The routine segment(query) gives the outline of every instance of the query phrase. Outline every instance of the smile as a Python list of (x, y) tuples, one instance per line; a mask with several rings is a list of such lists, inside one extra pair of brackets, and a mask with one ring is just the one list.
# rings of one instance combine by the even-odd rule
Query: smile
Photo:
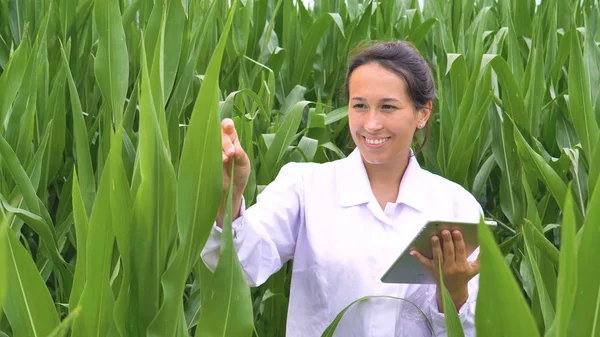
[(364, 136), (363, 137), (363, 138), (367, 144), (372, 145), (381, 145), (383, 144), (392, 137), (378, 138), (368, 138)]

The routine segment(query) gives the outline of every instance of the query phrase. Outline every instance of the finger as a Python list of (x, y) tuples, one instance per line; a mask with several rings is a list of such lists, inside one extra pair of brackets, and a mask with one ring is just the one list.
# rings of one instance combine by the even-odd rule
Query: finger
[(233, 120), (229, 118), (226, 118), (222, 120), (221, 125), (222, 132), (227, 133), (225, 134), (230, 134), (235, 131), (235, 126)]
[(480, 264), (478, 259), (470, 263), (472, 268), (472, 276), (479, 274), (480, 268)]
[(466, 247), (461, 232), (457, 230), (456, 230), (452, 232), (453, 241), (455, 249), (456, 259), (454, 260), (458, 263), (465, 263), (467, 259), (466, 251)]
[(228, 158), (229, 158), (223, 150), (222, 152), (222, 159), (223, 163), (227, 163), (228, 162)]
[(442, 232), (443, 250), (444, 258), (443, 263), (446, 265), (451, 265), (455, 264), (455, 249), (451, 233), (447, 230), (443, 230)]
[(410, 253), (410, 255), (416, 258), (417, 260), (418, 261), (430, 270), (433, 268), (433, 260), (429, 259), (416, 250), (412, 250)]
[(234, 146), (230, 135), (224, 132), (222, 132), (222, 150), (227, 156), (231, 156), (235, 155), (235, 148)]
[(443, 255), (439, 237), (435, 235), (431, 237), (432, 251), (434, 266), (438, 266), (440, 262), (443, 263), (444, 259), (443, 260)]

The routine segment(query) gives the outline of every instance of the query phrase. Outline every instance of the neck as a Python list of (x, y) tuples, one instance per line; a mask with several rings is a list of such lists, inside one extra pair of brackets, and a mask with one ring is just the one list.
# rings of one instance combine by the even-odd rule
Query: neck
[(398, 187), (407, 168), (409, 160), (409, 155), (406, 153), (397, 156), (396, 160), (380, 164), (373, 164), (363, 161), (371, 185), (378, 185), (383, 184)]

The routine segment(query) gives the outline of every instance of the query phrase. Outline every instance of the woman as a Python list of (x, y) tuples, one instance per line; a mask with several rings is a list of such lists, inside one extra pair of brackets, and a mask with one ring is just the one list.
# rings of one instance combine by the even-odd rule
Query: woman
[[(246, 210), (241, 197), (251, 171), (248, 157), (240, 145), (232, 120), (222, 121), (224, 192), (229, 184), (229, 173), (233, 161), (234, 169), (233, 229), (235, 245), (249, 284), (256, 286), (262, 284), (288, 260), (294, 259), (290, 295), (287, 329), (287, 337), (320, 336), (337, 314), (353, 301), (364, 296), (379, 295), (405, 298), (418, 306), (420, 310), (410, 303), (387, 298), (377, 298), (360, 302), (349, 309), (338, 326), (335, 336), (430, 336), (429, 319), (437, 336), (446, 335), (441, 295), (437, 285), (384, 284), (379, 280), (410, 240), (428, 220), (438, 220), (478, 222), (482, 210), (474, 197), (460, 186), (420, 168), (410, 147), (415, 132), (425, 127), (430, 117), (435, 90), (430, 69), (417, 50), (407, 42), (375, 44), (351, 59), (346, 76), (349, 127), (356, 148), (347, 158), (324, 164), (306, 163), (289, 163), (282, 168), (278, 176), (259, 196), (257, 203)], [(435, 259), (429, 259), (416, 252), (410, 252), (430, 270), (439, 284), (438, 260), (442, 261), (444, 280), (458, 312), (467, 336), (474, 336), (474, 317), (479, 264), (465, 254), (465, 246), (460, 233), (444, 231), (441, 236), (431, 238)], [(217, 222), (203, 253), (204, 261), (213, 268), (217, 262), (224, 209), (220, 210)]]

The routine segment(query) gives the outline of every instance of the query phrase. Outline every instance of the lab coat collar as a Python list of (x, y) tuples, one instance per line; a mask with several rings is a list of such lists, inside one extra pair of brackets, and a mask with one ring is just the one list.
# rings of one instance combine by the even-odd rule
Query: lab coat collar
[[(339, 171), (337, 175), (338, 183), (341, 192), (340, 199), (340, 206), (347, 207), (368, 203), (376, 200), (372, 191), (366, 170), (359, 150), (357, 148), (346, 158), (339, 161)], [(396, 203), (403, 203), (419, 211), (423, 211), (426, 206), (425, 194), (427, 181), (422, 169), (413, 154), (411, 155), (408, 165), (399, 187), (399, 191)]]

